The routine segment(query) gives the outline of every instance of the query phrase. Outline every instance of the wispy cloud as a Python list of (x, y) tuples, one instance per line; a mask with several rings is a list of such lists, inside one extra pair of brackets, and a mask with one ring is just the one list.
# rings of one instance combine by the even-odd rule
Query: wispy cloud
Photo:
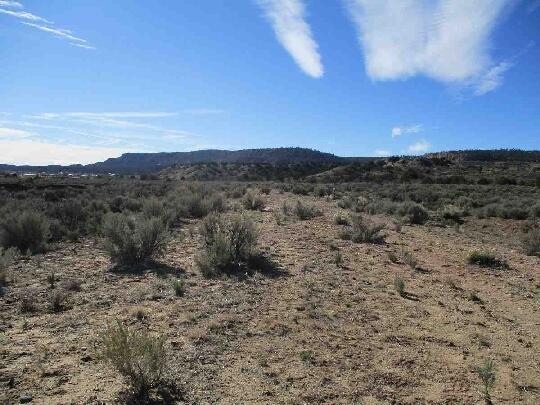
[(0, 138), (24, 138), (29, 137), (32, 135), (30, 132), (22, 130), (10, 128), (2, 127), (0, 127)]
[(18, 9), (23, 8), (23, 5), (20, 3), (16, 1), (2, 0), (0, 0), (0, 7), (12, 8), (16, 8)]
[[(64, 113), (65, 116), (76, 117), (106, 118), (155, 118), (170, 117), (178, 114), (174, 112), (159, 112), (151, 111), (147, 112), (143, 111), (139, 111), (137, 112), (74, 112)], [(56, 114), (58, 116), (62, 114)]]
[(496, 89), (501, 85), (503, 81), (503, 77), (504, 73), (512, 67), (514, 63), (508, 62), (501, 62), (487, 71), (485, 75), (482, 76), (478, 82), (474, 91), (474, 95), (478, 96), (483, 95)]
[(46, 19), (28, 12), (22, 11), (17, 11), (2, 9), (0, 9), (0, 13), (3, 14), (9, 15), (17, 18), (22, 19), (40, 22), (46, 23), (50, 23), (50, 21), (46, 20)]
[[(88, 44), (87, 40), (79, 37), (75, 36), (73, 32), (67, 29), (52, 27), (54, 23), (40, 16), (24, 11), (18, 10), (24, 8), (21, 2), (0, 0), (0, 7), (6, 7), (4, 8), (0, 8), (0, 14), (8, 15), (19, 19), (26, 20), (21, 22), (21, 23), (44, 32), (51, 34), (58, 38), (68, 40), (70, 45), (80, 48), (90, 50), (95, 50), (96, 48)], [(13, 8), (17, 10), (4, 9), (6, 8)]]
[(474, 89), (473, 94), (476, 96), (480, 96), (495, 90), (496, 89), (501, 86), (504, 80), (504, 74), (509, 70), (514, 67), (518, 59), (529, 51), (529, 49), (535, 46), (535, 41), (530, 41), (525, 47), (510, 58), (493, 66), (480, 76), (478, 78), (473, 85)]
[(324, 69), (321, 61), (321, 57), (318, 51), (318, 45), (313, 36), (310, 27), (305, 19), (305, 7), (302, 0), (255, 0), (264, 11), (274, 30), (276, 37), (281, 44), (287, 51), (302, 70), (311, 77), (318, 78), (322, 77)]
[(467, 1), (445, 0), (428, 1), (420, 0), (346, 0), (350, 14), (358, 32), (359, 40), (362, 46), (367, 74), (374, 80), (389, 80), (404, 79), (417, 75), (423, 75), (447, 83), (468, 84), (479, 80), (498, 64), (493, 63), (488, 52), (489, 39), (495, 25), (506, 6), (510, 4), (512, 0), (483, 0)]
[(408, 152), (413, 153), (424, 153), (428, 151), (431, 147), (430, 143), (424, 140), (412, 144), (408, 146)]
[(43, 25), (33, 23), (23, 22), (23, 24), (33, 27), (42, 31), (47, 32), (59, 37), (79, 42), (86, 43), (87, 41), (81, 38), (74, 36), (70, 30), (53, 28)]
[(422, 125), (420, 124), (415, 124), (417, 125), (407, 126), (396, 126), (392, 128), (391, 133), (392, 138), (395, 138), (408, 133), (418, 133), (422, 131)]

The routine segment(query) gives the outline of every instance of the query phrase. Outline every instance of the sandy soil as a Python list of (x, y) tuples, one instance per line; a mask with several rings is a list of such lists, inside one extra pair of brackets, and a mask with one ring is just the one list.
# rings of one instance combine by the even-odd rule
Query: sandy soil
[[(540, 404), (540, 259), (522, 254), (514, 238), (520, 226), (518, 221), (468, 218), (460, 228), (432, 225), (403, 227), (398, 233), (389, 217), (377, 216), (372, 219), (388, 224), (385, 245), (357, 244), (337, 238), (341, 226), (334, 224), (333, 215), (339, 211), (334, 201), (311, 197), (300, 197), (319, 206), (325, 215), (304, 222), (290, 218), (279, 225), (274, 217), (284, 199), (295, 201), (296, 196), (273, 193), (268, 199), (268, 211), (251, 213), (260, 228), (260, 248), (280, 266), (274, 273), (210, 280), (202, 278), (193, 263), (201, 242), (193, 231), (197, 220), (176, 233), (162, 262), (169, 267), (137, 274), (111, 273), (109, 260), (97, 241), (89, 240), (63, 246), (40, 257), (22, 258), (9, 270), (11, 281), (0, 300), (0, 403), (12, 404), (31, 399), (33, 404), (113, 404), (125, 386), (111, 367), (98, 360), (96, 335), (114, 319), (167, 336), (169, 375), (181, 391), (177, 403), (382, 404), (482, 404), (481, 383), (474, 369), (488, 358), (495, 362), (497, 375), (492, 395), (493, 403)], [(71, 279), (81, 280), (81, 291), (70, 291), (63, 312), (53, 314), (47, 307), (51, 290), (47, 278), (52, 271), (58, 279), (55, 290), (63, 289)], [(478, 248), (494, 250), (511, 265), (507, 270), (486, 269), (466, 264), (469, 252)], [(401, 258), (403, 251), (411, 251), (418, 262), (419, 270), (414, 271), (401, 260), (393, 264), (388, 257), (391, 251)], [(172, 278), (185, 278), (187, 289), (184, 297), (176, 297), (171, 286)], [(405, 280), (408, 296), (400, 297), (393, 286), (396, 275)], [(36, 306), (35, 312), (20, 313), (23, 296)], [(334, 264), (338, 249), (343, 257), (343, 265)], [(473, 292), (480, 300), (470, 300)]]

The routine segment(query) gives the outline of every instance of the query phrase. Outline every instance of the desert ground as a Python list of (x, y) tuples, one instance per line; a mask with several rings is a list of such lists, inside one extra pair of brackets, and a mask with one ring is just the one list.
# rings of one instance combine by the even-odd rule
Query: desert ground
[[(265, 209), (248, 211), (259, 232), (258, 248), (272, 264), (257, 272), (244, 272), (207, 279), (200, 274), (194, 260), (201, 248), (200, 219), (186, 220), (173, 231), (164, 254), (154, 264), (137, 271), (116, 271), (99, 238), (85, 237), (75, 242), (61, 243), (43, 254), (19, 257), (9, 268), (9, 282), (0, 299), (0, 403), (103, 404), (125, 403), (126, 381), (99, 355), (100, 332), (117, 320), (135, 330), (145, 330), (165, 338), (168, 394), (153, 403), (368, 404), (481, 404), (486, 402), (477, 369), (488, 360), (494, 361), (496, 378), (490, 396), (492, 403), (540, 404), (540, 258), (523, 254), (516, 239), (521, 223), (511, 219), (466, 217), (464, 223), (449, 227), (432, 220), (423, 225), (397, 224), (395, 218), (384, 215), (367, 215), (372, 222), (385, 225), (383, 243), (356, 243), (338, 237), (345, 225), (336, 224), (335, 215), (345, 212), (330, 197), (300, 196), (274, 189), (265, 197)], [(298, 201), (315, 206), (322, 215), (304, 220), (281, 214), (284, 201)], [(469, 254), (476, 249), (490, 250), (507, 263), (507, 268), (489, 268), (467, 263)], [(61, 311), (48, 310), (51, 291), (65, 291)], [(183, 294), (177, 297), (170, 283), (178, 278), (185, 281)], [(403, 295), (396, 290), (396, 278), (404, 281)], [(21, 311), (21, 305), (29, 305), (31, 310)], [(231, 211), (240, 209), (232, 200)]]

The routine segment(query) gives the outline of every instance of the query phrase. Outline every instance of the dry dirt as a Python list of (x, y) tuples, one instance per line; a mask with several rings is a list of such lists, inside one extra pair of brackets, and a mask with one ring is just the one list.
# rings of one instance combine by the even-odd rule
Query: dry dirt
[[(34, 404), (113, 404), (125, 386), (114, 371), (97, 357), (97, 334), (114, 319), (166, 336), (170, 375), (182, 393), (177, 403), (382, 404), (482, 404), (481, 385), (474, 368), (491, 358), (496, 366), (496, 381), (492, 396), (494, 404), (540, 404), (540, 259), (523, 255), (514, 239), (520, 226), (518, 221), (468, 218), (460, 228), (433, 225), (403, 227), (398, 233), (389, 217), (377, 216), (372, 219), (387, 224), (386, 245), (357, 244), (337, 238), (342, 227), (333, 223), (337, 203), (320, 198), (300, 197), (319, 206), (325, 215), (304, 222), (290, 218), (278, 225), (275, 215), (285, 198), (293, 201), (299, 197), (274, 193), (268, 199), (268, 212), (250, 212), (260, 228), (260, 248), (280, 266), (274, 273), (209, 280), (202, 278), (193, 263), (201, 242), (192, 232), (198, 221), (185, 226), (182, 239), (177, 231), (162, 261), (169, 267), (137, 274), (110, 272), (110, 261), (95, 240), (63, 245), (41, 257), (21, 258), (10, 270), (11, 281), (0, 300), (0, 403), (12, 404), (32, 398)], [(62, 289), (70, 279), (81, 280), (81, 291), (70, 291), (65, 310), (53, 314), (48, 308), (49, 284), (46, 277), (53, 271), (58, 279), (56, 289)], [(492, 270), (467, 264), (468, 252), (478, 248), (494, 250), (511, 265), (507, 270)], [(392, 264), (389, 252), (401, 257), (403, 251), (411, 251), (418, 261), (419, 270), (414, 271), (402, 260)], [(175, 297), (170, 280), (177, 277), (186, 279), (186, 296)], [(396, 275), (405, 280), (408, 296), (400, 297), (393, 286)], [(23, 296), (29, 297), (37, 310), (32, 313), (20, 313)], [(336, 248), (342, 253), (343, 265), (335, 265)], [(469, 299), (472, 291), (480, 298), (480, 302)]]

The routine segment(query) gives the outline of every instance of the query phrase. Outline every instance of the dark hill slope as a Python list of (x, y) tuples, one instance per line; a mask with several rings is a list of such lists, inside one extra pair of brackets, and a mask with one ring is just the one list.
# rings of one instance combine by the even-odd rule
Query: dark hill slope
[(344, 162), (344, 159), (331, 154), (305, 148), (268, 148), (264, 149), (250, 149), (234, 151), (220, 150), (204, 150), (189, 152), (134, 153), (127, 153), (117, 158), (111, 158), (104, 161), (88, 165), (52, 166), (26, 166), (0, 165), (0, 170), (20, 172), (34, 172), (57, 173), (61, 172), (80, 173), (107, 173), (130, 174), (156, 172), (174, 165), (183, 165), (212, 162), (217, 163), (265, 163), (269, 164), (286, 163), (337, 163)]

